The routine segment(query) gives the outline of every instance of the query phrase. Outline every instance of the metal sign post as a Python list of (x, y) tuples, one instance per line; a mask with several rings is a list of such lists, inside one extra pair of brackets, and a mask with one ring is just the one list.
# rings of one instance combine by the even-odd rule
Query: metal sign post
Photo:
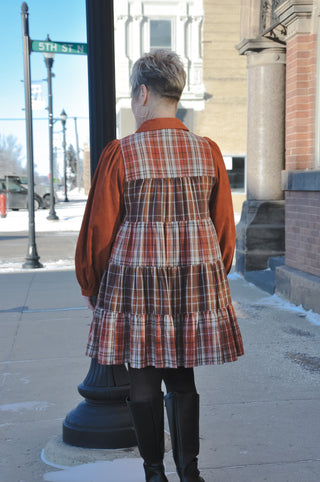
[[(34, 168), (33, 145), (31, 83), (30, 54), (32, 51), (37, 52), (41, 52), (48, 57), (52, 56), (56, 53), (66, 54), (87, 55), (87, 44), (82, 43), (62, 42), (31, 40), (29, 34), (29, 16), (27, 3), (23, 2), (21, 9), (23, 38), (24, 66), (25, 105), (26, 125), (27, 162), (28, 178), (28, 200), (29, 222), (29, 240), (28, 253), (26, 257), (26, 261), (23, 265), (24, 268), (39, 268), (43, 267), (39, 261), (40, 257), (38, 256), (35, 239), (34, 193)], [(53, 119), (52, 110), (51, 73), (48, 68), (49, 112), (49, 133), (50, 155), (50, 166), (52, 167), (53, 163), (52, 154), (52, 137)], [(53, 167), (51, 170), (51, 185), (50, 212), (47, 219), (59, 220), (54, 210)], [(54, 62), (51, 57), (51, 64)]]
[(22, 20), (23, 42), (24, 64), (25, 107), (26, 129), (27, 164), (28, 178), (28, 201), (29, 223), (29, 239), (28, 251), (23, 268), (30, 269), (44, 267), (39, 261), (40, 257), (38, 256), (35, 237), (34, 195), (34, 170), (33, 147), (32, 113), (31, 96), (31, 80), (30, 57), (30, 44), (28, 14), (28, 7), (26, 2), (23, 2), (21, 9)]

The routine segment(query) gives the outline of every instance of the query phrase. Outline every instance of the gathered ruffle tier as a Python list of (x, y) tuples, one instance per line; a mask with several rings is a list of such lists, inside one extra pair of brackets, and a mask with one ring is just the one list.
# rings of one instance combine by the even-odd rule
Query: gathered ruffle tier
[(125, 220), (122, 224), (117, 235), (116, 241), (109, 259), (109, 264), (136, 267), (145, 267), (154, 266), (158, 267), (167, 266), (186, 266), (213, 263), (221, 259), (220, 249), (215, 229), (211, 219), (200, 219), (183, 221), (161, 222), (130, 222)]
[(102, 280), (96, 308), (91, 326), (87, 348), (87, 355), (98, 359), (99, 364), (118, 364), (129, 363), (134, 369), (148, 366), (176, 368), (180, 366), (188, 367), (211, 364), (219, 364), (234, 361), (243, 353), (242, 339), (230, 297), (229, 287), (222, 261), (220, 259), (213, 263), (197, 265), (164, 267), (146, 266), (138, 267), (109, 264)]
[(138, 315), (130, 313), (115, 313), (101, 312), (96, 315), (96, 323), (92, 323), (87, 350), (87, 355), (97, 359), (100, 364), (111, 365), (129, 363), (134, 368), (141, 368), (148, 366), (175, 368), (183, 366), (190, 367), (212, 364), (221, 364), (234, 361), (243, 354), (243, 346), (232, 304), (213, 313), (209, 312), (186, 314), (177, 316), (152, 314)]

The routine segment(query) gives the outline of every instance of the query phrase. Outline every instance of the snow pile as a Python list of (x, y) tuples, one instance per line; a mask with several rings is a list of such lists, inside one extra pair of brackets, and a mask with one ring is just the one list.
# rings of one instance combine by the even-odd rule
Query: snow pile
[[(84, 194), (84, 189), (82, 188), (75, 188), (71, 190), (68, 190), (67, 195), (69, 200), (82, 200), (87, 199), (87, 195)], [(65, 196), (64, 197), (64, 192), (63, 190), (61, 191), (56, 191), (56, 195), (58, 199), (59, 200), (63, 201)]]
[(279, 297), (279, 296), (275, 294), (261, 299), (257, 302), (260, 305), (268, 306), (272, 306), (278, 309), (284, 310), (285, 311), (297, 313), (300, 316), (306, 318), (310, 322), (316, 325), (320, 326), (320, 314), (315, 313), (311, 310), (308, 311), (304, 309), (302, 305), (297, 306), (291, 303), (286, 300)]
[[(298, 306), (282, 298), (275, 294), (261, 298), (252, 304), (267, 306), (272, 306), (280, 310), (297, 313), (301, 317), (305, 318), (311, 323), (320, 326), (320, 314), (316, 313), (311, 310), (308, 311), (301, 305)], [(243, 276), (237, 272), (228, 273), (228, 280), (236, 281), (241, 279), (244, 280)], [(251, 283), (248, 283), (253, 286), (255, 286)]]
[[(77, 232), (80, 230), (82, 219), (86, 203), (86, 198), (84, 194), (77, 189), (68, 193), (68, 198), (70, 202), (65, 202), (61, 201), (55, 204), (55, 210), (59, 220), (54, 221), (46, 219), (49, 214), (49, 209), (40, 209), (35, 212), (35, 227), (36, 233), (41, 232), (68, 232), (66, 231)], [(9, 210), (5, 218), (0, 218), (0, 233), (28, 231), (29, 227), (29, 220), (28, 211), (26, 210), (13, 211)]]
[[(47, 271), (66, 271), (74, 269), (74, 260), (72, 259), (59, 260), (54, 262), (46, 262), (43, 264), (41, 258), (40, 261), (43, 265), (40, 272)], [(25, 261), (19, 262), (8, 262), (0, 260), (0, 273), (25, 273), (26, 271), (22, 266)], [(38, 271), (38, 269), (33, 269), (27, 268), (27, 272), (34, 271)]]

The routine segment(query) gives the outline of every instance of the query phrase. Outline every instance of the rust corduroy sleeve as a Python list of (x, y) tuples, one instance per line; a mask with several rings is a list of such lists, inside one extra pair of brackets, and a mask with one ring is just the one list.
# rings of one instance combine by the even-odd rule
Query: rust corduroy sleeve
[(225, 268), (228, 274), (232, 266), (232, 262), (234, 253), (236, 238), (236, 233), (232, 200), (230, 185), (223, 158), (219, 148), (215, 142), (207, 138), (211, 146), (213, 153), (216, 175), (216, 183), (213, 190), (210, 201), (210, 210), (211, 218), (215, 226)]
[(82, 294), (86, 296), (92, 296), (98, 293), (100, 283), (111, 249), (114, 240), (120, 225), (123, 212), (123, 198), (124, 168), (121, 153), (120, 144), (118, 140), (114, 140), (108, 144), (102, 153), (92, 182), (80, 231), (77, 243), (75, 258), (76, 275), (81, 288)]

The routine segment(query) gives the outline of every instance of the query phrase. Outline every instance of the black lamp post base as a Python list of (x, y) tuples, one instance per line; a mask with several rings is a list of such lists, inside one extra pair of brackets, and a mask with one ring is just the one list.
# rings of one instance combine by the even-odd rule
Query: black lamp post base
[(39, 261), (40, 258), (37, 252), (36, 243), (35, 245), (35, 240), (29, 239), (29, 243), (28, 250), (25, 260), (25, 263), (21, 266), (25, 269), (32, 269), (43, 268), (43, 266)]
[(68, 413), (63, 423), (63, 441), (67, 444), (80, 447), (108, 449), (129, 448), (137, 445), (136, 438), (130, 414), (126, 403), (130, 388), (127, 369), (124, 365), (108, 366), (99, 364), (97, 359), (92, 358), (89, 371), (84, 381), (78, 387), (78, 391), (85, 399), (74, 409)]
[(59, 220), (59, 217), (54, 213), (50, 213), (47, 217), (48, 220)]
[(30, 258), (26, 257), (26, 262), (21, 266), (25, 269), (34, 269), (43, 268), (43, 266), (39, 261), (40, 258), (37, 256), (38, 257)]
[(81, 447), (103, 449), (113, 449), (133, 447), (137, 445), (135, 434), (127, 407), (125, 402), (120, 403), (119, 400), (110, 403), (87, 400), (86, 399), (67, 415), (63, 423), (63, 441), (70, 445)]

